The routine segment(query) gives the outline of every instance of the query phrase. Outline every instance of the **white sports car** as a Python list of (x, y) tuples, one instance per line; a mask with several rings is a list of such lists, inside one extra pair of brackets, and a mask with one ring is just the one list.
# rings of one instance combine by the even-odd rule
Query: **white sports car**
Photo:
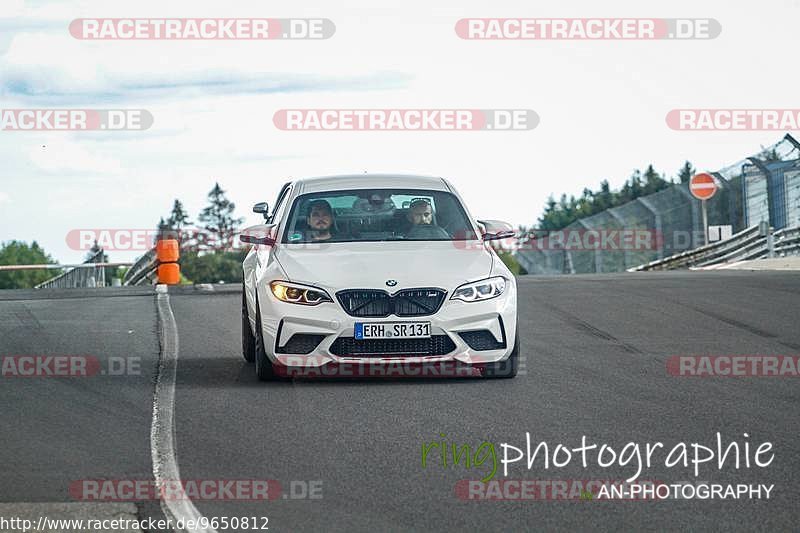
[(271, 212), (266, 203), (256, 204), (252, 210), (265, 216), (265, 224), (244, 229), (239, 240), (253, 245), (243, 262), (244, 280), (242, 309), (243, 355), (248, 362), (255, 362), (256, 375), (263, 380), (292, 375), (288, 370), (320, 371), (322, 375), (352, 375), (352, 368), (372, 368), (378, 365), (418, 365), (451, 364), (476, 370), (475, 374), (487, 377), (514, 377), (517, 373), (520, 342), (517, 325), (516, 280), (486, 241), (513, 237), (511, 225), (495, 221), (474, 221), (453, 186), (443, 178), (395, 175), (358, 175), (303, 179), (284, 184)]

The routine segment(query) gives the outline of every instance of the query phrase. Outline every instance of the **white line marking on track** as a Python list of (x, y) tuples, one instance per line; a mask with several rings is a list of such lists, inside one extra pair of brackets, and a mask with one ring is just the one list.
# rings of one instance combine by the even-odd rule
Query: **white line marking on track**
[(719, 268), (724, 269), (730, 269), (747, 262), (746, 260), (742, 260), (744, 261), (740, 261), (731, 263), (727, 263), (719, 267)]
[[(178, 484), (180, 477), (175, 446), (175, 423), (174, 414), (176, 371), (179, 347), (177, 327), (166, 290), (156, 293), (157, 303), (160, 350), (153, 404), (153, 413), (151, 427), (151, 451), (155, 484), (160, 490), (168, 482), (171, 488)], [(177, 498), (161, 498), (161, 507), (166, 517), (172, 519), (174, 524), (181, 520), (185, 523), (191, 519), (196, 525), (203, 516), (185, 494), (180, 494), (183, 490), (181, 485)], [(215, 529), (209, 528), (185, 528), (175, 531), (182, 531), (204, 533), (216, 533)]]

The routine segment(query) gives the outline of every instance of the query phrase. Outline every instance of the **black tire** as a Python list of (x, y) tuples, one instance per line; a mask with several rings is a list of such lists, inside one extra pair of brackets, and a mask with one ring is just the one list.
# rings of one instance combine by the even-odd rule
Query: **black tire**
[(488, 364), (484, 367), (483, 377), (491, 379), (508, 379), (513, 378), (517, 375), (519, 363), (520, 340), (519, 329), (517, 324), (514, 346), (511, 354), (506, 360), (494, 363)]
[(255, 372), (259, 380), (264, 381), (271, 381), (277, 379), (273, 364), (266, 354), (263, 337), (260, 309), (256, 295), (256, 321), (255, 344)]
[(244, 359), (249, 363), (255, 362), (255, 355), (256, 351), (255, 340), (249, 321), (245, 292), (243, 286), (242, 301), (242, 350)]

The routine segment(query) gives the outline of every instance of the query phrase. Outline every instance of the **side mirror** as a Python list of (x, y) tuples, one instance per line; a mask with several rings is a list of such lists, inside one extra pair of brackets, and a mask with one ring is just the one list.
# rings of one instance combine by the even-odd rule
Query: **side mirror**
[(478, 224), (484, 232), (483, 237), (484, 241), (500, 240), (515, 237), (516, 233), (511, 225), (506, 222), (494, 220), (477, 220)]
[(265, 219), (267, 219), (269, 215), (269, 210), (267, 202), (258, 202), (253, 207), (253, 212), (262, 214)]
[(240, 233), (239, 238), (240, 242), (251, 244), (272, 246), (276, 243), (275, 234), (276, 225), (269, 224), (271, 225), (258, 225), (249, 227), (245, 229)]

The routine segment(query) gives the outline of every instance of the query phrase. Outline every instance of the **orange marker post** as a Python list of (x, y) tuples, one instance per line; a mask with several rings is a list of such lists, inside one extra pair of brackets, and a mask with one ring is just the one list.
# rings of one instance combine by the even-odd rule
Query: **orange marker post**
[(166, 239), (157, 241), (156, 246), (156, 253), (159, 264), (157, 272), (159, 284), (175, 285), (180, 282), (180, 267), (177, 262), (179, 258), (180, 251), (179, 242), (175, 239)]

